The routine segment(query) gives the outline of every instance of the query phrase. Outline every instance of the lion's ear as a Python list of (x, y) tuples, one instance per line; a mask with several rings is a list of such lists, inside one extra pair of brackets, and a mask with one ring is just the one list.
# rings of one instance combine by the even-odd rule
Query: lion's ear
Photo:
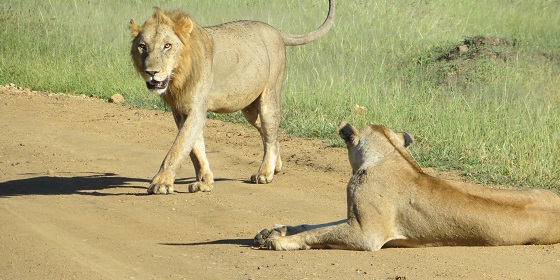
[(414, 140), (413, 136), (406, 132), (402, 132), (401, 135), (403, 139), (403, 146), (406, 148), (410, 146), (413, 142)]
[(347, 145), (355, 145), (359, 139), (359, 132), (351, 125), (343, 121), (339, 123), (338, 128), (338, 132), (340, 137), (345, 141)]
[(183, 17), (175, 26), (175, 32), (179, 34), (190, 34), (192, 31), (194, 27), (194, 24), (192, 20), (188, 17)]
[(134, 20), (131, 20), (128, 26), (131, 32), (132, 37), (136, 37), (139, 33), (141, 31), (141, 27), (136, 24)]

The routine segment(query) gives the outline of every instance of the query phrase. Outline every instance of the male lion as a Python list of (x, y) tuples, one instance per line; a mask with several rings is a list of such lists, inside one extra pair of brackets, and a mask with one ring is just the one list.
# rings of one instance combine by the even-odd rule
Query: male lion
[(384, 247), (465, 246), (515, 245), (528, 244), (550, 244), (560, 242), (560, 197), (548, 190), (513, 190), (493, 189), (479, 185), (441, 179), (426, 175), (414, 161), (405, 148), (413, 141), (408, 133), (395, 133), (386, 127), (377, 125), (367, 126), (360, 131), (343, 122), (339, 126), (339, 135), (347, 144), (349, 159), (353, 172), (347, 187), (347, 220), (322, 225), (276, 226), (270, 230), (264, 229), (256, 235), (255, 241), (261, 246), (277, 250), (290, 250), (320, 248), (329, 248), (376, 251)]
[(281, 111), (280, 95), (286, 60), (286, 46), (303, 45), (317, 40), (325, 35), (333, 25), (335, 13), (335, 0), (329, 0), (329, 13), (323, 24), (315, 31), (305, 34), (296, 35), (283, 33), (265, 23), (253, 21), (237, 21), (210, 27), (201, 27), (180, 11), (164, 12), (156, 7), (154, 13), (141, 27), (132, 20), (129, 25), (133, 38), (130, 54), (136, 69), (145, 81), (148, 89), (152, 92), (159, 95), (172, 111), (178, 130), (178, 134), (163, 162), (158, 173), (153, 178), (148, 190), (149, 194), (161, 194), (172, 193), (175, 176), (185, 155), (189, 153), (195, 169), (196, 181), (188, 187), (190, 192), (211, 191), (214, 181), (205, 152), (203, 132), (207, 111), (219, 113), (231, 113), (241, 110), (246, 119), (258, 130), (261, 135), (264, 147), (264, 154), (262, 163), (257, 173), (251, 176), (251, 182), (258, 184), (271, 182), (274, 175), (282, 169), (282, 162), (279, 151), (278, 133)]

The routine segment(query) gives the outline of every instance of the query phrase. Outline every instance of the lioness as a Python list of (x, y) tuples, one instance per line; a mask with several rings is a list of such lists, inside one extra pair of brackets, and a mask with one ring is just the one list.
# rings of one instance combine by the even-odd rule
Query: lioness
[(258, 130), (261, 135), (264, 147), (264, 156), (258, 172), (251, 176), (251, 182), (258, 184), (271, 182), (274, 175), (282, 169), (282, 162), (279, 151), (278, 130), (281, 113), (281, 105), (280, 96), (286, 60), (286, 47), (306, 44), (317, 40), (325, 35), (333, 25), (335, 14), (335, 0), (330, 0), (327, 18), (318, 29), (310, 33), (297, 35), (283, 33), (265, 23), (253, 21), (237, 21), (210, 27), (201, 27), (185, 14), (179, 11), (165, 12), (157, 8), (141, 27), (131, 20), (129, 26), (133, 37), (130, 54), (135, 68), (145, 81), (148, 90), (159, 95), (172, 111), (177, 126), (179, 131), (176, 138), (148, 189), (149, 194), (161, 194), (172, 193), (175, 176), (186, 155), (190, 153), (196, 175), (196, 182), (189, 186), (189, 192), (211, 191), (214, 181), (205, 152), (203, 132), (207, 111), (219, 113), (231, 113), (241, 110), (246, 119)]
[(384, 247), (465, 246), (515, 245), (528, 244), (550, 244), (560, 242), (560, 197), (548, 190), (514, 190), (492, 189), (484, 186), (435, 178), (424, 173), (405, 149), (413, 140), (408, 133), (395, 133), (386, 127), (378, 125), (367, 126), (359, 131), (344, 122), (339, 125), (339, 134), (347, 145), (349, 159), (353, 172), (347, 187), (347, 220), (315, 226), (304, 225), (292, 227), (280, 226), (263, 230), (256, 235), (255, 241), (261, 246), (277, 250), (290, 250), (320, 248), (329, 248), (376, 251)]

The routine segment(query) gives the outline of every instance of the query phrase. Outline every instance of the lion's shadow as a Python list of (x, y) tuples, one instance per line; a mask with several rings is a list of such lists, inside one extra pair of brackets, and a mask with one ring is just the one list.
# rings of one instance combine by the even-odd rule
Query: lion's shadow
[[(71, 177), (57, 176), (63, 174), (58, 174), (55, 176), (42, 176), (12, 180), (4, 182), (0, 182), (0, 197), (8, 197), (30, 195), (61, 195), (76, 194), (94, 196), (136, 195), (147, 195), (146, 190), (151, 180), (147, 179), (132, 178), (119, 176), (114, 173), (105, 173), (83, 172), (84, 175)], [(175, 186), (187, 185), (196, 181), (196, 178), (178, 178), (175, 182)], [(126, 191), (119, 192), (111, 191), (106, 191), (106, 189), (121, 188)], [(240, 181), (236, 179), (219, 178), (214, 181), (229, 181), (227, 180)], [(175, 192), (180, 193), (186, 193), (186, 191), (181, 191), (176, 188)], [(129, 189), (139, 189), (139, 191), (133, 191)], [(26, 175), (36, 175), (34, 174), (23, 174)]]
[[(144, 179), (122, 177), (112, 173), (100, 173), (86, 172), (81, 176), (66, 177), (60, 176), (42, 176), (13, 180), (0, 183), (0, 197), (7, 197), (29, 195), (50, 195), (73, 194), (79, 194), (96, 196), (115, 195), (121, 195), (132, 194), (129, 192), (123, 193), (101, 192), (106, 189), (120, 187), (139, 189), (146, 189), (140, 185), (148, 184), (150, 180)], [(27, 175), (34, 175), (32, 174), (24, 174)]]

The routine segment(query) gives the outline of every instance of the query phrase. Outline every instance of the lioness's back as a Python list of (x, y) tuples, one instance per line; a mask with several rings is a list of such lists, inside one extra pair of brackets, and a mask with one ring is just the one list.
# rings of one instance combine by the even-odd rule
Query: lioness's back
[(454, 198), (465, 200), (475, 201), (489, 205), (503, 206), (527, 209), (539, 209), (543, 210), (550, 209), (555, 211), (560, 208), (560, 197), (555, 193), (551, 191), (542, 189), (510, 189), (492, 188), (487, 186), (457, 181), (435, 178), (434, 184), (442, 184), (441, 188), (451, 188)]

